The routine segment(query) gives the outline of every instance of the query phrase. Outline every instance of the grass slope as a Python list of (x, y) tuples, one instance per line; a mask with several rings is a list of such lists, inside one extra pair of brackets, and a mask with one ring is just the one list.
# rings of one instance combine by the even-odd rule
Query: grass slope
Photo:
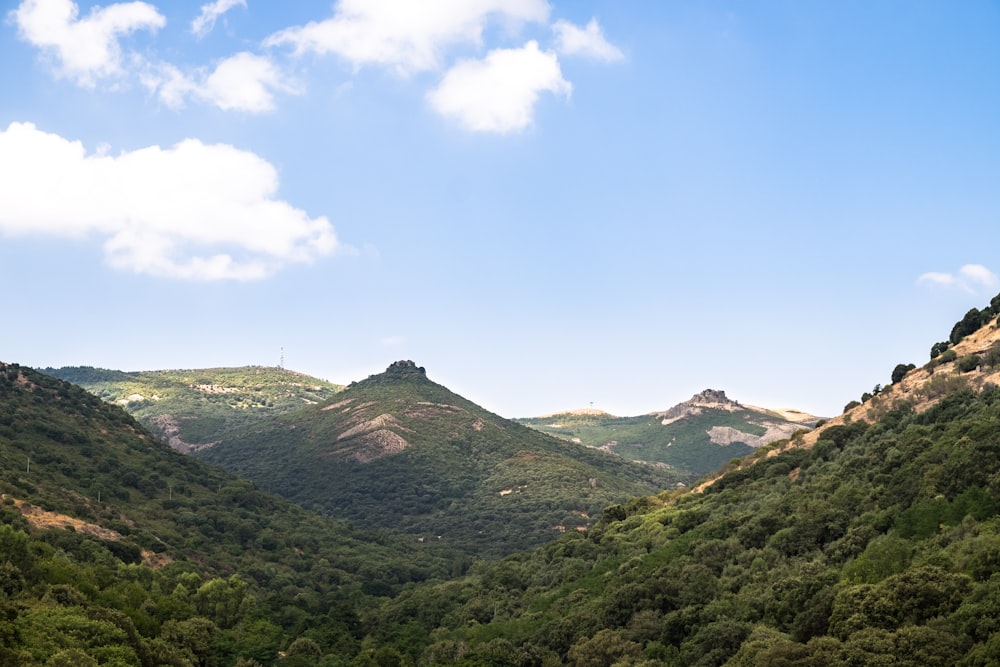
[(122, 406), (148, 429), (180, 451), (191, 451), (211, 444), (226, 432), (327, 399), (342, 390), (342, 386), (281, 368), (253, 366), (249, 367), (127, 372), (86, 367), (45, 368), (41, 372), (78, 385), (107, 401)]
[(496, 416), (430, 380), (411, 363), (397, 362), (384, 373), (353, 384), (326, 404), (313, 406), (242, 431), (198, 455), (308, 508), (369, 526), (404, 534), (469, 557), (498, 556), (549, 541), (563, 530), (586, 529), (605, 506), (634, 496), (673, 487), (680, 478), (664, 468), (634, 464), (608, 454), (559, 440)]

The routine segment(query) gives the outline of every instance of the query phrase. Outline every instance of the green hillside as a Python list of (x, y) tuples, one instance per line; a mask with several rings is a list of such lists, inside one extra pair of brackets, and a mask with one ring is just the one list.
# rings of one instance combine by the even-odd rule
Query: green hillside
[(226, 432), (324, 401), (342, 390), (342, 386), (281, 368), (252, 366), (248, 367), (128, 372), (87, 367), (44, 368), (41, 372), (78, 385), (107, 401), (120, 405), (148, 429), (179, 451), (190, 452), (212, 444)]
[[(595, 524), (502, 560), (477, 562), (465, 573), (461, 561), (441, 561), (431, 543), (367, 533), (344, 522), (326, 521), (159, 443), (127, 414), (74, 386), (14, 365), (0, 365), (0, 666), (418, 667), (434, 665), (509, 667), (837, 666), (984, 667), (1000, 661), (1000, 296), (991, 307), (965, 316), (922, 368), (900, 363), (892, 379), (813, 431), (759, 449), (692, 490), (667, 491), (605, 506)], [(451, 437), (450, 463), (458, 470), (472, 470), (465, 459), (488, 461), (485, 444), (525, 428), (500, 421), (430, 381), (413, 364), (394, 364), (389, 371), (354, 385), (334, 401), (304, 410), (347, 420), (279, 418), (288, 432), (329, 429), (314, 445), (327, 457), (371, 464), (417, 449), (416, 425)], [(523, 471), (573, 445), (536, 435), (554, 449), (521, 451), (495, 467)], [(364, 510), (353, 525), (367, 528), (384, 519)], [(461, 516), (466, 506), (456, 502), (449, 510)], [(401, 466), (381, 473), (404, 475)], [(440, 492), (428, 483), (424, 496)]]
[[(923, 368), (894, 373), (894, 383), (817, 431), (758, 451), (751, 460), (716, 478), (703, 492), (663, 493), (605, 509), (601, 522), (584, 535), (570, 535), (536, 550), (481, 567), (459, 583), (410, 590), (384, 607), (378, 640), (403, 647), (395, 635), (403, 619), (420, 619), (426, 642), (412, 654), (426, 665), (680, 665), (691, 666), (824, 665), (980, 666), (1000, 664), (1000, 334), (993, 309), (967, 335), (952, 338), (950, 355), (939, 355)], [(420, 615), (418, 609), (440, 609), (440, 613)], [(959, 362), (974, 355), (977, 364)]]
[(559, 440), (496, 416), (428, 379), (412, 362), (396, 362), (384, 373), (353, 384), (332, 400), (241, 431), (197, 455), (307, 508), (420, 540), (465, 557), (493, 557), (536, 546), (565, 531), (586, 530), (606, 505), (675, 486), (680, 477), (663, 466), (639, 465), (605, 453)]
[(707, 390), (664, 412), (632, 417), (619, 417), (593, 410), (583, 410), (535, 418), (517, 419), (518, 422), (549, 434), (617, 454), (631, 460), (664, 463), (687, 475), (692, 480), (721, 467), (733, 459), (741, 457), (772, 441), (788, 437), (797, 430), (812, 427), (819, 419), (803, 413), (783, 413), (742, 405), (727, 398), (723, 391)]
[[(377, 596), (391, 594), (407, 582), (443, 575), (445, 566), (408, 544), (395, 543), (344, 523), (322, 519), (189, 456), (179, 454), (151, 436), (125, 412), (72, 385), (14, 364), (0, 365), (0, 665), (176, 665), (233, 665), (241, 656), (271, 665), (301, 637), (300, 648), (318, 646), (319, 654), (353, 655), (361, 649), (361, 618)], [(313, 660), (283, 664), (321, 664)]]

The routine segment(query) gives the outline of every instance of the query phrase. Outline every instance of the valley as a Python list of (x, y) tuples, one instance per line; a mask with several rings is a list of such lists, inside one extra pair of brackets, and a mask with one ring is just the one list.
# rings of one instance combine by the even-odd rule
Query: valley
[[(122, 409), (72, 385), (15, 364), (0, 365), (0, 637), (0, 665), (353, 665), (664, 665), (988, 665), (1000, 660), (1000, 447), (1000, 334), (997, 301), (963, 319), (923, 366), (899, 364), (889, 383), (848, 402), (843, 413), (728, 461), (694, 488), (678, 485), (671, 468), (634, 463), (583, 444), (618, 417), (589, 413), (547, 417), (544, 426), (580, 439), (579, 444), (497, 417), (434, 382), (413, 362), (399, 362), (314, 404), (229, 429), (217, 444), (186, 456), (168, 447)], [(720, 411), (731, 417), (746, 408), (711, 390), (675, 409), (642, 418), (660, 430)], [(714, 448), (731, 449), (747, 431), (719, 421), (699, 427)], [(476, 536), (485, 528), (504, 547), (491, 552)], [(202, 461), (217, 455), (248, 481)], [(265, 490), (270, 485), (305, 505), (305, 509)]]

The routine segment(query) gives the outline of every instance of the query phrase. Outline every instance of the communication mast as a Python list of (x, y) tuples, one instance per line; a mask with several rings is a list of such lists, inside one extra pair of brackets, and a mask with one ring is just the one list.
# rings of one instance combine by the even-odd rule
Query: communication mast
[(283, 369), (284, 367), (284, 350), (283, 345), (280, 349), (279, 369)]

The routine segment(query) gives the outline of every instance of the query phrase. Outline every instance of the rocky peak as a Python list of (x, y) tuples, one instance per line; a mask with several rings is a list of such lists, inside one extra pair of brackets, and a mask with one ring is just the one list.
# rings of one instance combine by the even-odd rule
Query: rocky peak
[(401, 360), (393, 362), (387, 369), (385, 373), (390, 374), (404, 375), (415, 374), (426, 375), (426, 370), (422, 367), (417, 367), (415, 363), (411, 360)]
[(690, 399), (662, 412), (653, 413), (665, 426), (687, 416), (700, 414), (704, 408), (711, 408), (732, 411), (741, 409), (740, 403), (729, 399), (723, 390), (706, 389), (695, 395)]
[(728, 398), (723, 390), (706, 389), (695, 395), (685, 403), (687, 404), (711, 406), (724, 405), (733, 405), (738, 406), (739, 402), (732, 401)]
[(399, 360), (389, 365), (385, 372), (369, 376), (368, 378), (360, 382), (352, 382), (348, 387), (384, 385), (395, 383), (402, 381), (422, 381), (427, 382), (425, 367), (419, 367), (411, 360)]

